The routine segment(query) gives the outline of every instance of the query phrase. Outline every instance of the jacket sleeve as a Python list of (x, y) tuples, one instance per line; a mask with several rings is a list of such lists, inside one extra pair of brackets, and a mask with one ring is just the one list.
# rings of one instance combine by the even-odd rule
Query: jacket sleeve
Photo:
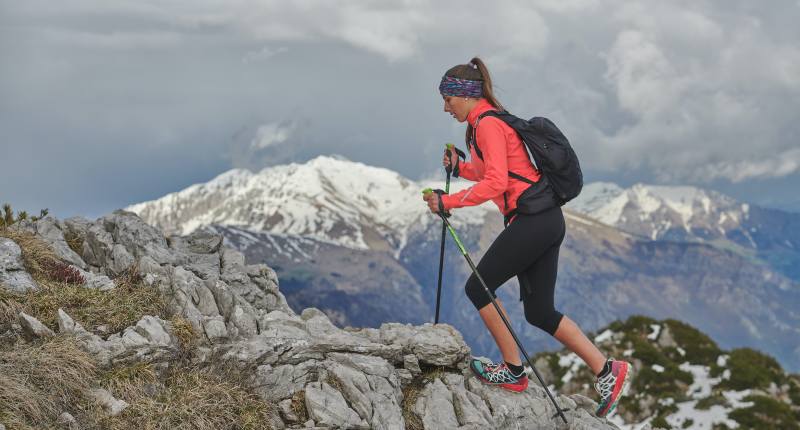
[(500, 120), (492, 117), (482, 119), (478, 128), (476, 138), (482, 151), (484, 160), (484, 174), (483, 179), (471, 187), (454, 194), (442, 196), (442, 201), (446, 210), (462, 207), (479, 205), (505, 192), (508, 184), (507, 147), (504, 130), (501, 126)]
[(473, 166), (473, 163), (463, 160), (459, 160), (458, 175), (455, 177), (460, 177), (472, 181), (477, 181), (477, 174)]

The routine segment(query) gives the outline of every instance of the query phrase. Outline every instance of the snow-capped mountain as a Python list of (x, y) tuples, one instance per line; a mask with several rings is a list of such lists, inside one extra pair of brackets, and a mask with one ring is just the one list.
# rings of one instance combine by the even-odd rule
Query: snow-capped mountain
[(750, 231), (742, 228), (744, 222), (750, 217), (750, 206), (719, 193), (688, 186), (660, 186), (640, 184), (624, 189), (613, 183), (598, 182), (587, 185), (576, 199), (569, 203), (568, 207), (605, 223), (654, 240), (663, 239), (681, 240), (694, 239), (708, 239), (727, 236), (733, 231), (738, 231), (748, 238), (750, 246), (757, 247), (750, 235)]
[[(187, 234), (200, 227), (214, 224), (285, 235), (302, 236), (355, 249), (391, 250), (398, 252), (404, 247), (410, 230), (438, 221), (428, 210), (421, 198), (421, 190), (426, 187), (443, 188), (443, 184), (430, 181), (420, 183), (409, 180), (390, 170), (350, 161), (338, 156), (320, 156), (304, 164), (292, 164), (266, 168), (257, 173), (242, 169), (230, 170), (203, 184), (195, 184), (181, 191), (169, 194), (159, 199), (130, 206), (126, 209), (138, 214), (148, 222), (170, 233)], [(480, 223), (486, 208), (478, 207), (460, 212), (462, 222)]]
[(638, 184), (626, 189), (610, 183), (599, 183), (586, 184), (583, 191), (576, 199), (569, 203), (567, 207), (626, 232), (654, 240), (706, 243), (724, 250), (732, 251), (744, 256), (759, 259), (790, 278), (800, 281), (800, 215), (796, 214), (747, 204), (713, 191), (686, 186), (661, 186)]

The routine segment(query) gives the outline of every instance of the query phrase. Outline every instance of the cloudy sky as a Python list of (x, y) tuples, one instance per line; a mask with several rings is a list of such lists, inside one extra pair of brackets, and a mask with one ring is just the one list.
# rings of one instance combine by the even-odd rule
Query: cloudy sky
[(92, 217), (204, 181), (235, 166), (253, 169), (331, 154), (389, 168), (415, 179), (435, 174), (444, 142), (463, 142), (463, 127), (445, 113), (436, 88), (444, 70), (478, 55), (488, 63), (501, 103), (520, 116), (548, 115), (574, 143), (588, 179), (621, 183), (692, 184), (720, 190), (747, 201), (800, 211), (800, 25), (800, 1), (716, 1), (540, 0), (477, 2), (351, 0), (347, 1), (199, 0), (165, 1), (60, 0), (0, 0), (0, 200), (33, 212), (48, 206), (59, 218), (79, 214)]

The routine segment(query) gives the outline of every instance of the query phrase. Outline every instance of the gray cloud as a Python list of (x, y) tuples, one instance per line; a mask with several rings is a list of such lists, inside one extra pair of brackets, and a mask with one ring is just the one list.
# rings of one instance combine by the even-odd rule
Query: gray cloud
[[(340, 153), (352, 159), (391, 168), (413, 177), (435, 170), (443, 142), (461, 142), (464, 128), (442, 113), (441, 100), (435, 89), (442, 71), (475, 55), (483, 56), (492, 71), (500, 100), (520, 116), (545, 115), (554, 119), (573, 141), (590, 176), (621, 180), (712, 183), (784, 178), (796, 182), (800, 168), (796, 114), (800, 109), (800, 31), (795, 23), (800, 7), (796, 1), (778, 1), (755, 5), (747, 1), (665, 2), (558, 0), (460, 2), (458, 7), (431, 0), (330, 2), (326, 1), (279, 2), (270, 0), (130, 2), (72, 0), (60, 2), (0, 0), (0, 144), (7, 156), (0, 159), (0, 197), (35, 206), (58, 206), (64, 213), (99, 212), (163, 194), (237, 166), (253, 168), (309, 158), (320, 153)], [(159, 171), (143, 180), (142, 166)]]

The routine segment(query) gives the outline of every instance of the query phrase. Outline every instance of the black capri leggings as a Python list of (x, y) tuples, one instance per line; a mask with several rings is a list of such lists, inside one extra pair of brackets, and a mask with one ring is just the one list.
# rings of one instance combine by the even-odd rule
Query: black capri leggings
[[(555, 207), (533, 215), (518, 214), (513, 220), (498, 236), (477, 265), (478, 270), (494, 297), (497, 289), (514, 275), (518, 276), (526, 320), (531, 324), (553, 335), (557, 329), (563, 315), (554, 308), (554, 295), (557, 273), (559, 249), (565, 235), (565, 221), (560, 207)], [(477, 309), (481, 309), (492, 302), (473, 272), (467, 281), (465, 288), (467, 295)]]

